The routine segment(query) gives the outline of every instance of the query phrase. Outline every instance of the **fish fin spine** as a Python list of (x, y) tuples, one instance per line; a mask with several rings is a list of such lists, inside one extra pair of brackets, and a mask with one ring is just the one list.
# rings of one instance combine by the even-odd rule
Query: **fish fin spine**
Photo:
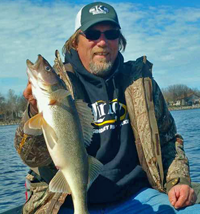
[(93, 121), (93, 116), (92, 112), (87, 103), (86, 103), (82, 100), (76, 100), (75, 103), (76, 108), (78, 113), (81, 125), (84, 141), (86, 147), (90, 146), (91, 142), (91, 140), (93, 133), (93, 129), (92, 125)]
[(42, 133), (42, 125), (43, 115), (42, 113), (38, 113), (27, 121), (26, 122), (24, 125), (24, 132), (25, 134), (34, 135), (41, 135)]
[(61, 170), (59, 170), (50, 182), (49, 186), (49, 190), (52, 192), (59, 192), (64, 193), (71, 194), (71, 190), (68, 183), (63, 174)]
[(89, 172), (88, 177), (88, 190), (92, 184), (99, 175), (101, 172), (103, 168), (103, 164), (100, 161), (93, 157), (89, 155), (88, 156), (89, 170), (88, 174)]

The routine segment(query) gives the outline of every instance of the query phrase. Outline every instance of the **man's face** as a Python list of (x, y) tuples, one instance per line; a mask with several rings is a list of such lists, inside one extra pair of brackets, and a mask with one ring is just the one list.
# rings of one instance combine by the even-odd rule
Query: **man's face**
[[(111, 69), (114, 62), (117, 56), (118, 52), (119, 40), (118, 38), (114, 40), (108, 40), (105, 36), (104, 34), (101, 34), (100, 38), (96, 40), (90, 40), (85, 37), (85, 36), (80, 34), (79, 36), (77, 48), (80, 60), (81, 60), (84, 67), (91, 73), (102, 77), (107, 75)], [(94, 30), (98, 30), (102, 32), (113, 29), (115, 29), (115, 27), (110, 24), (101, 23), (91, 27), (90, 29)]]

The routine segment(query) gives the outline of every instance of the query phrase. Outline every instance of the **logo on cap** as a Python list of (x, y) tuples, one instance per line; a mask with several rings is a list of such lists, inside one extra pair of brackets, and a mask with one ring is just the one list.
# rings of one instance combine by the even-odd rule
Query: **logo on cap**
[(102, 5), (97, 5), (93, 7), (88, 11), (94, 15), (99, 14), (107, 14), (109, 11), (109, 9)]

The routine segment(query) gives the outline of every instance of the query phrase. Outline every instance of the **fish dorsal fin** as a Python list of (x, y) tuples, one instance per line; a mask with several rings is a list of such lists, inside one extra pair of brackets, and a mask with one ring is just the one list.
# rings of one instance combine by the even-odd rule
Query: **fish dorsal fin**
[(50, 102), (51, 103), (54, 101), (61, 100), (68, 96), (69, 94), (70, 96), (70, 92), (65, 89), (59, 89), (55, 91), (53, 91), (53, 92), (49, 94)]
[[(64, 65), (60, 56), (60, 54), (58, 50), (56, 50), (55, 53), (55, 57), (56, 57), (54, 61), (54, 65), (53, 68), (54, 68), (56, 72), (65, 83), (67, 88), (70, 92), (72, 96), (73, 100), (74, 98), (73, 90), (71, 82), (67, 73)], [(71, 66), (70, 71), (72, 68)]]
[(51, 149), (55, 148), (54, 147), (58, 142), (58, 138), (54, 130), (44, 119), (43, 117), (42, 127), (43, 133), (46, 143), (47, 145), (48, 143), (49, 148)]
[(89, 189), (91, 185), (98, 176), (102, 170), (103, 166), (103, 165), (100, 161), (93, 157), (89, 155), (88, 155), (89, 171), (88, 180), (89, 178), (88, 183), (88, 189)]
[(83, 136), (84, 138), (84, 142), (87, 148), (91, 143), (91, 139), (93, 134), (93, 128), (91, 124), (93, 121), (93, 117), (92, 112), (87, 103), (83, 102), (83, 100), (76, 100), (75, 103), (77, 111), (79, 116), (82, 129)]
[(34, 135), (41, 135), (42, 133), (42, 126), (41, 128), (42, 120), (43, 118), (42, 113), (40, 113), (36, 115), (29, 119), (24, 125), (24, 132), (25, 134)]
[(71, 194), (71, 191), (69, 185), (64, 176), (61, 170), (59, 170), (50, 182), (49, 186), (49, 190), (52, 192), (60, 192), (64, 193)]

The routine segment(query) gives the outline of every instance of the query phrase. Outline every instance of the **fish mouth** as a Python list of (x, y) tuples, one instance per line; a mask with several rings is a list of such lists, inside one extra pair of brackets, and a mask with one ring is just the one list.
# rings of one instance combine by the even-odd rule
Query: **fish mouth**
[[(27, 73), (29, 80), (30, 82), (31, 80), (32, 86), (38, 85), (37, 84), (38, 80), (39, 80), (38, 75), (38, 68), (41, 61), (42, 59), (43, 61), (43, 57), (40, 55), (38, 55), (38, 57), (35, 63), (31, 62), (28, 58), (26, 61), (27, 67)], [(41, 86), (40, 88), (43, 90), (43, 89)]]
[(37, 80), (38, 79), (37, 76), (37, 72), (34, 67), (35, 67), (34, 64), (35, 63), (33, 63), (29, 60), (27, 58), (26, 64), (27, 62), (27, 72), (29, 79), (32, 79), (33, 78)]
[(33, 64), (28, 58), (26, 61), (27, 66), (30, 68), (32, 68), (34, 66), (34, 62)]
[(32, 86), (37, 87), (38, 87), (43, 91), (45, 92), (50, 91), (52, 86), (57, 84), (57, 80), (56, 83), (53, 77), (51, 80), (51, 76), (53, 75), (48, 75), (50, 74), (46, 71), (42, 71), (44, 70), (40, 67), (45, 67), (45, 63), (47, 64), (48, 62), (39, 54), (37, 59), (35, 63), (31, 62), (28, 58), (26, 61), (27, 67), (27, 73), (29, 81), (32, 83)]
[(29, 78), (34, 77), (37, 81), (38, 77), (38, 70), (39, 66), (44, 59), (40, 54), (39, 54), (37, 59), (35, 63), (31, 62), (28, 58), (26, 61), (27, 67), (27, 73), (29, 77)]
[(38, 65), (37, 67), (37, 65), (43, 60), (43, 57), (39, 54), (36, 62), (35, 63), (31, 62), (28, 58), (26, 61), (26, 63), (29, 69), (33, 70), (37, 70)]

